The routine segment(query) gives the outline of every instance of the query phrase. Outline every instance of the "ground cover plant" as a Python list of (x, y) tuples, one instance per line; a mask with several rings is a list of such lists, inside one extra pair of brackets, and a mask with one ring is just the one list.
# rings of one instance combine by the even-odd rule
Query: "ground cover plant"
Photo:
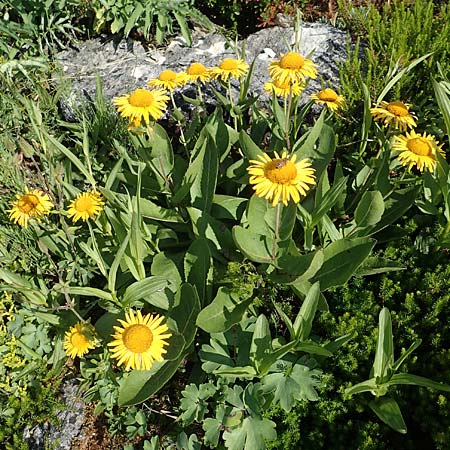
[[(387, 78), (376, 98), (362, 82), (360, 137), (342, 148), (335, 131), (347, 113), (348, 100), (336, 86), (325, 87), (303, 104), (300, 97), (309, 79), (320, 76), (313, 61), (294, 48), (270, 62), (265, 89), (273, 100), (263, 105), (247, 91), (253, 65), (238, 54), (209, 69), (195, 61), (180, 74), (166, 69), (139, 89), (115, 98), (112, 106), (106, 104), (100, 90), (93, 106), (79, 110), (77, 121), (69, 124), (57, 118), (57, 90), (41, 88), (43, 75), (26, 71), (2, 76), (2, 157), (3, 215), (0, 244), (2, 292), (0, 334), (3, 441), (8, 449), (26, 447), (14, 422), (23, 424), (32, 398), (39, 398), (43, 415), (55, 412), (47, 386), (71, 374), (78, 379), (83, 397), (108, 419), (112, 433), (125, 434), (130, 441), (124, 448), (220, 448), (241, 449), (329, 447), (331, 439), (346, 449), (353, 438), (359, 448), (425, 448), (415, 426), (422, 420), (430, 429), (430, 448), (445, 448), (448, 431), (448, 342), (443, 324), (448, 319), (446, 261), (450, 227), (449, 168), (445, 158), (450, 136), (450, 82), (437, 67), (430, 90), (441, 125), (438, 139), (434, 123), (413, 102), (397, 96), (396, 86), (427, 62), (432, 55), (419, 55)], [(188, 83), (197, 86), (197, 98), (184, 98), (194, 112), (187, 117), (173, 95)], [(218, 106), (208, 110), (202, 99), (205, 85), (214, 91)], [(240, 81), (239, 95), (232, 92), (231, 79)], [(322, 108), (317, 116), (310, 112), (314, 104)], [(23, 407), (20, 422), (16, 420), (19, 402)], [(422, 418), (438, 417), (437, 423)]]

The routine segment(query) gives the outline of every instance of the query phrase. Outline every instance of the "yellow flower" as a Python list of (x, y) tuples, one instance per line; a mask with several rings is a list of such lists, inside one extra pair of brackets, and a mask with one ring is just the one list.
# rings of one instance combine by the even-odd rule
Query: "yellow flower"
[(317, 74), (316, 65), (310, 60), (295, 52), (289, 52), (281, 57), (280, 61), (273, 61), (269, 66), (269, 74), (273, 79), (283, 83), (289, 80), (293, 83), (295, 82), (302, 83), (306, 82), (306, 77), (313, 78), (317, 78)]
[(27, 228), (29, 219), (33, 218), (39, 221), (42, 217), (50, 212), (54, 205), (50, 200), (48, 194), (44, 194), (41, 190), (37, 189), (30, 191), (25, 187), (25, 194), (16, 194), (16, 200), (11, 202), (12, 209), (8, 210), (10, 221), (17, 223), (21, 226)]
[(393, 150), (401, 152), (397, 157), (402, 165), (407, 166), (409, 170), (415, 165), (419, 171), (423, 171), (425, 167), (431, 172), (433, 172), (437, 161), (437, 151), (445, 158), (445, 153), (442, 149), (442, 144), (439, 145), (434, 136), (430, 135), (417, 133), (413, 130), (405, 135), (394, 136), (392, 146)]
[(265, 83), (264, 86), (265, 91), (271, 95), (273, 91), (276, 96), (289, 97), (290, 93), (294, 96), (299, 96), (302, 92), (304, 88), (304, 84), (300, 85), (298, 82), (291, 83), (289, 79), (288, 79), (281, 83), (279, 80), (271, 80)]
[(176, 73), (173, 71), (168, 69), (161, 72), (158, 78), (150, 79), (147, 84), (151, 87), (155, 87), (167, 90), (167, 91), (171, 92), (178, 87), (184, 86), (187, 81), (187, 76), (185, 72)]
[(139, 88), (130, 94), (114, 98), (114, 104), (118, 107), (118, 111), (122, 117), (129, 118), (131, 123), (136, 123), (142, 119), (143, 119), (147, 125), (151, 120), (158, 120), (164, 113), (167, 107), (167, 103), (169, 99), (164, 90), (157, 90), (147, 91), (149, 90)]
[(96, 348), (97, 340), (95, 337), (95, 332), (92, 325), (80, 322), (65, 332), (64, 348), (68, 356), (74, 359), (76, 356), (81, 357), (91, 349)]
[(417, 125), (415, 121), (417, 117), (410, 113), (409, 110), (410, 104), (407, 104), (400, 101), (395, 101), (389, 102), (382, 101), (381, 104), (370, 109), (372, 115), (374, 120), (378, 120), (383, 122), (385, 126), (389, 126), (392, 122), (395, 128), (405, 132), (408, 127), (413, 128)]
[(125, 316), (125, 320), (117, 319), (123, 327), (114, 326), (116, 333), (112, 336), (114, 340), (106, 345), (113, 347), (112, 352), (112, 357), (118, 360), (118, 366), (126, 364), (125, 370), (133, 369), (142, 370), (148, 370), (152, 367), (154, 360), (159, 361), (163, 361), (163, 354), (167, 352), (163, 347), (170, 344), (163, 339), (171, 338), (171, 333), (165, 333), (169, 330), (166, 324), (161, 324), (165, 316), (155, 316), (148, 314), (143, 317), (139, 309), (136, 314), (131, 310)]
[(193, 62), (188, 68), (186, 72), (188, 82), (199, 82), (204, 83), (210, 80), (210, 75), (209, 70), (202, 64), (197, 62)]
[(247, 73), (249, 66), (245, 61), (241, 59), (225, 58), (218, 66), (210, 69), (210, 74), (212, 78), (216, 79), (220, 79), (226, 82), (231, 76), (238, 79), (243, 77)]
[(300, 202), (301, 196), (306, 196), (309, 189), (316, 184), (315, 171), (308, 159), (304, 159), (296, 163), (296, 155), (292, 155), (290, 160), (286, 151), (284, 151), (281, 156), (275, 151), (275, 159), (271, 159), (265, 152), (262, 156), (258, 155), (260, 161), (254, 160), (249, 161), (253, 164), (246, 168), (250, 175), (250, 181), (257, 196), (265, 198), (272, 201), (272, 205), (276, 206), (280, 199), (286, 206), (291, 198), (296, 203)]
[(344, 97), (342, 95), (338, 95), (332, 88), (327, 88), (322, 90), (315, 94), (312, 94), (311, 97), (316, 103), (320, 104), (324, 104), (332, 111), (336, 111), (344, 105), (345, 101)]
[(74, 223), (81, 219), (86, 222), (89, 218), (93, 218), (100, 213), (103, 209), (104, 201), (100, 193), (96, 191), (89, 191), (87, 192), (81, 193), (70, 203), (69, 208), (67, 212), (68, 217), (71, 217)]

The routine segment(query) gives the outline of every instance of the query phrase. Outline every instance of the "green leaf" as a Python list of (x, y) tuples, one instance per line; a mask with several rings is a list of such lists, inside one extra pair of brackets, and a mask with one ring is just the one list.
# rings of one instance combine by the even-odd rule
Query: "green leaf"
[(264, 314), (260, 314), (257, 319), (254, 329), (251, 342), (250, 349), (250, 358), (259, 373), (259, 371), (261, 366), (268, 353), (271, 353), (272, 349), (272, 340), (268, 321)]
[(393, 375), (390, 380), (384, 383), (389, 386), (398, 385), (415, 385), (425, 387), (432, 389), (450, 392), (450, 385), (434, 381), (427, 378), (415, 375), (404, 373), (399, 373)]
[(124, 33), (125, 37), (127, 37), (131, 30), (136, 24), (137, 23), (140, 16), (144, 10), (144, 6), (140, 3), (136, 3), (136, 4), (135, 8), (129, 17), (127, 22), (123, 33)]
[(297, 156), (297, 160), (302, 159), (305, 157), (311, 157), (311, 149), (315, 148), (315, 145), (321, 134), (324, 123), (325, 115), (326, 111), (323, 110), (312, 128), (295, 144), (294, 148), (294, 152)]
[(376, 383), (375, 378), (371, 378), (371, 379), (365, 381), (354, 385), (350, 387), (345, 389), (344, 394), (347, 395), (353, 395), (364, 392), (371, 391), (376, 391), (377, 387)]
[(234, 240), (237, 246), (246, 257), (253, 261), (263, 263), (270, 263), (274, 261), (275, 254), (273, 256), (274, 246), (274, 242), (271, 238), (250, 231), (240, 226), (235, 226), (232, 231)]
[[(315, 175), (319, 180), (323, 172), (330, 163), (334, 153), (336, 145), (336, 140), (333, 128), (326, 124), (323, 124), (319, 138), (319, 144), (316, 148), (314, 145), (305, 145), (309, 140), (309, 136), (305, 144), (300, 149), (294, 152), (297, 156), (298, 161), (304, 158), (309, 158), (312, 162), (313, 166), (316, 170)], [(314, 129), (320, 120), (320, 117), (313, 128)]]
[[(323, 249), (320, 249), (314, 252), (311, 252), (305, 255), (298, 256), (290, 255), (284, 255), (277, 259), (277, 266), (279, 270), (288, 274), (284, 281), (288, 283), (300, 282), (304, 280), (310, 280), (319, 270), (322, 266), (324, 257)], [(283, 282), (278, 276), (279, 282)]]
[(244, 130), (241, 130), (239, 134), (239, 141), (242, 150), (246, 158), (250, 160), (255, 160), (259, 161), (258, 155), (262, 156), (263, 152), (258, 146)]
[(163, 277), (170, 281), (177, 287), (181, 286), (182, 280), (178, 268), (176, 264), (173, 260), (169, 258), (167, 254), (162, 251), (154, 256), (151, 267), (151, 272), (153, 275)]
[(210, 249), (215, 252), (213, 256), (218, 257), (223, 254), (228, 257), (231, 257), (232, 253), (235, 248), (232, 235), (230, 231), (226, 225), (212, 217), (205, 212), (198, 209), (188, 207), (186, 208), (192, 222), (193, 231), (196, 237), (205, 238), (210, 245)]
[(357, 227), (363, 230), (369, 230), (381, 220), (384, 212), (384, 201), (381, 192), (377, 191), (366, 191), (363, 195), (355, 211), (355, 220)]
[(311, 401), (317, 401), (320, 397), (315, 389), (320, 384), (321, 371), (316, 369), (312, 370), (307, 366), (300, 364), (289, 364), (283, 371), (269, 374), (264, 376), (261, 381), (265, 388), (274, 393), (274, 402), (277, 402), (286, 412), (290, 412), (296, 401), (306, 400)]
[(217, 219), (240, 220), (245, 209), (245, 205), (247, 201), (245, 198), (229, 196), (225, 195), (215, 194), (213, 200), (211, 215)]
[(413, 343), (398, 359), (393, 365), (393, 369), (394, 371), (398, 370), (405, 360), (412, 354), (415, 349), (417, 349), (422, 342), (422, 339), (416, 339)]
[(220, 342), (213, 338), (210, 338), (210, 345), (206, 344), (203, 344), (199, 353), (199, 357), (203, 363), (201, 368), (207, 373), (211, 373), (219, 369), (226, 368), (230, 368), (235, 366), (234, 360), (231, 357), (229, 353), (228, 346), (224, 343)]
[(271, 441), (276, 439), (277, 435), (275, 430), (276, 424), (272, 421), (265, 418), (251, 417), (246, 417), (239, 426), (233, 429), (224, 431), (223, 436), (226, 448), (230, 450), (263, 450), (266, 448), (265, 443), (266, 440)]
[(177, 21), (183, 36), (186, 41), (186, 43), (190, 48), (192, 45), (192, 40), (190, 31), (185, 17), (184, 14), (179, 13), (174, 11), (173, 13)]
[(204, 140), (199, 152), (191, 162), (186, 172), (183, 183), (190, 185), (190, 190), (191, 206), (203, 211), (210, 211), (214, 196), (217, 181), (218, 169), (218, 156), (216, 146), (211, 144), (212, 139), (208, 138)]
[(183, 423), (184, 426), (189, 425), (195, 421), (201, 422), (203, 420), (204, 416), (208, 409), (207, 404), (205, 400), (211, 397), (216, 391), (216, 389), (214, 385), (210, 383), (204, 384), (200, 384), (198, 388), (193, 382), (185, 387), (181, 393), (183, 397), (180, 402), (180, 407), (183, 412), (180, 414), (179, 418)]
[(214, 300), (201, 311), (200, 312), (197, 318), (197, 325), (205, 331), (209, 333), (222, 332), (228, 330), (231, 326), (240, 321), (244, 313), (253, 300), (252, 298), (242, 298), (236, 293), (225, 287), (220, 287)]
[(227, 376), (247, 378), (253, 378), (258, 374), (252, 366), (235, 366), (237, 367), (224, 368), (220, 368), (214, 371), (213, 373), (218, 375)]
[(312, 323), (314, 319), (318, 304), (320, 293), (320, 286), (319, 282), (315, 282), (311, 287), (302, 305), (293, 325), (294, 332), (297, 338), (300, 342), (305, 341), (309, 337), (312, 327)]
[(111, 292), (115, 292), (117, 272), (120, 266), (120, 264), (125, 253), (130, 238), (130, 234), (127, 234), (123, 240), (115, 256), (108, 275), (108, 288)]
[(399, 407), (397, 403), (394, 399), (384, 397), (382, 398), (378, 398), (369, 402), (369, 406), (380, 419), (389, 426), (396, 431), (403, 434), (407, 434), (407, 428), (402, 415)]
[(166, 278), (158, 276), (151, 276), (135, 282), (127, 287), (123, 296), (122, 303), (124, 307), (132, 306), (141, 299), (150, 304), (156, 307), (164, 310), (168, 310), (173, 300), (173, 293), (170, 288), (171, 284)]
[(441, 83), (437, 82), (433, 77), (432, 82), (435, 93), (436, 99), (441, 113), (443, 117), (447, 133), (446, 132), (447, 136), (450, 140), (450, 100), (449, 96), (447, 92)]
[(183, 223), (184, 221), (178, 212), (174, 209), (164, 209), (147, 199), (141, 198), (139, 204), (140, 202), (140, 212), (142, 216), (151, 219), (159, 221), (175, 223)]
[(380, 104), (391, 88), (407, 73), (413, 69), (416, 65), (420, 63), (433, 54), (432, 52), (414, 60), (407, 66), (401, 70), (398, 74), (393, 77), (380, 94), (376, 101), (376, 105)]
[(407, 269), (403, 266), (399, 266), (397, 262), (376, 256), (369, 256), (359, 267), (354, 275), (365, 276), (394, 271), (398, 271)]
[(170, 380), (177, 370), (184, 356), (183, 352), (178, 359), (170, 361), (156, 362), (153, 365), (151, 370), (135, 370), (130, 372), (124, 380), (119, 389), (119, 396), (118, 400), (119, 406), (124, 406), (136, 404), (146, 401), (149, 397), (157, 392)]
[(380, 379), (381, 383), (387, 382), (392, 373), (392, 368), (394, 364), (394, 350), (393, 346), (392, 323), (390, 314), (388, 308), (384, 307), (380, 312), (379, 317), (379, 322), (377, 346), (373, 368), (373, 375), (377, 380)]
[(73, 295), (85, 296), (89, 296), (101, 298), (107, 300), (112, 301), (113, 299), (112, 295), (108, 292), (96, 288), (84, 287), (80, 287), (70, 286), (65, 288), (66, 292)]
[(404, 214), (414, 203), (417, 193), (416, 188), (405, 188), (407, 189), (398, 190), (392, 193), (385, 201), (385, 210), (382, 218), (371, 232), (373, 234), (383, 229), (404, 215)]
[(345, 284), (370, 253), (376, 242), (374, 239), (366, 238), (360, 238), (350, 239), (346, 238), (339, 240), (333, 242), (324, 249), (324, 261), (322, 266), (311, 281), (320, 281), (321, 290), (325, 290), (333, 286), (337, 286)]
[(169, 315), (176, 323), (178, 331), (185, 338), (186, 344), (186, 348), (190, 346), (195, 337), (196, 331), (196, 320), (200, 310), (200, 303), (198, 295), (195, 289), (192, 285), (186, 283), (181, 285), (175, 296), (174, 305)]
[(285, 241), (291, 238), (295, 223), (296, 219), (297, 208), (295, 203), (291, 202), (286, 206), (281, 206), (281, 216), (279, 222), (280, 223), (278, 231), (278, 236), (281, 241)]
[(191, 245), (187, 251), (184, 260), (184, 269), (186, 281), (196, 287), (202, 305), (209, 303), (211, 294), (212, 272), (212, 262), (210, 250), (206, 239), (198, 238)]

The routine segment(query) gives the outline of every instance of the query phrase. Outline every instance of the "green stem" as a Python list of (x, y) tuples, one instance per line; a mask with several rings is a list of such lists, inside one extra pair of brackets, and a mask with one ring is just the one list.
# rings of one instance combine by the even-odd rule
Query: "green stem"
[(272, 261), (275, 262), (276, 258), (276, 254), (278, 250), (279, 233), (280, 219), (280, 215), (281, 203), (277, 203), (276, 207), (275, 228), (274, 232), (275, 234), (274, 242), (272, 250)]
[[(180, 120), (176, 118), (177, 123), (180, 130), (180, 141), (183, 146), (184, 146), (188, 159), (189, 159), (189, 153), (187, 149), (186, 141), (185, 136), (183, 130), (182, 124)], [(178, 109), (173, 96), (173, 92), (170, 92), (170, 96), (171, 100), (174, 110), (174, 116), (175, 114)]]
[[(229, 100), (230, 100), (231, 109), (234, 109), (234, 104), (232, 95), (231, 82), (231, 78), (228, 78), (227, 83)], [(234, 128), (237, 132), (238, 130), (238, 123), (236, 115), (233, 116), (234, 122)], [(233, 113), (234, 115), (234, 110)]]
[[(292, 92), (292, 86), (290, 86), (290, 90), (288, 98), (287, 106), (288, 107), (284, 109), (287, 109), (285, 119), (285, 136), (287, 149), (290, 154), (291, 149), (290, 138), (289, 134), (290, 122), (290, 115), (292, 103), (292, 97), (293, 99)], [(285, 101), (285, 106), (286, 104), (286, 99)]]

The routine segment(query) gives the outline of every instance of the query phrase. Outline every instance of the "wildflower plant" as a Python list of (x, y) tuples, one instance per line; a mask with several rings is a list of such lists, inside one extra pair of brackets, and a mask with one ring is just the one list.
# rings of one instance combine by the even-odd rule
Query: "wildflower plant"
[[(102, 161), (106, 169), (96, 172), (97, 161), (91, 151), (94, 140), (84, 118), (78, 127), (73, 148), (55, 138), (39, 121), (38, 107), (28, 103), (30, 119), (40, 143), (41, 159), (47, 170), (42, 174), (51, 203), (39, 189), (35, 202), (12, 200), (11, 221), (17, 222), (48, 215), (48, 221), (36, 222), (32, 232), (49, 262), (48, 273), (18, 275), (8, 270), (0, 270), (3, 288), (12, 292), (53, 326), (59, 349), (55, 362), (71, 356), (79, 368), (86, 399), (98, 401), (96, 412), (143, 403), (163, 389), (170, 390), (177, 379), (192, 375), (194, 382), (183, 387), (177, 421), (186, 427), (196, 422), (205, 433), (191, 438), (213, 448), (223, 444), (236, 450), (265, 448), (267, 440), (276, 440), (276, 424), (265, 416), (268, 409), (275, 405), (289, 412), (298, 401), (317, 401), (326, 376), (324, 361), (356, 335), (318, 336), (314, 329), (316, 316), (327, 309), (327, 290), (345, 284), (353, 275), (365, 276), (393, 270), (385, 261), (371, 255), (372, 251), (403, 215), (415, 206), (436, 214), (442, 206), (450, 223), (450, 202), (445, 147), (424, 131), (408, 130), (416, 121), (403, 101), (406, 115), (391, 107), (393, 117), (369, 110), (373, 104), (381, 105), (396, 80), (375, 103), (367, 92), (361, 144), (343, 159), (333, 125), (334, 116), (324, 109), (317, 117), (310, 114), (314, 100), (335, 112), (345, 101), (335, 90), (327, 87), (303, 105), (300, 95), (309, 79), (319, 76), (313, 60), (291, 50), (269, 64), (266, 87), (272, 98), (263, 108), (247, 93), (253, 66), (240, 57), (228, 58), (209, 70), (195, 61), (180, 77), (167, 69), (145, 87), (113, 99), (127, 139), (111, 141), (114, 152)], [(192, 106), (199, 112), (188, 125), (172, 94), (186, 83), (198, 83), (199, 93), (207, 82), (217, 95), (218, 106), (207, 115), (200, 94)], [(391, 376), (390, 356), (376, 356), (374, 382), (371, 377), (367, 390), (377, 390)], [(289, 308), (267, 294), (273, 286), (281, 286), (291, 294)], [(179, 140), (166, 131), (166, 124), (181, 127)], [(233, 97), (230, 79), (240, 85), (239, 98)], [(219, 85), (228, 90), (228, 97), (220, 93)], [(31, 207), (26, 211), (19, 209), (24, 202)]]

